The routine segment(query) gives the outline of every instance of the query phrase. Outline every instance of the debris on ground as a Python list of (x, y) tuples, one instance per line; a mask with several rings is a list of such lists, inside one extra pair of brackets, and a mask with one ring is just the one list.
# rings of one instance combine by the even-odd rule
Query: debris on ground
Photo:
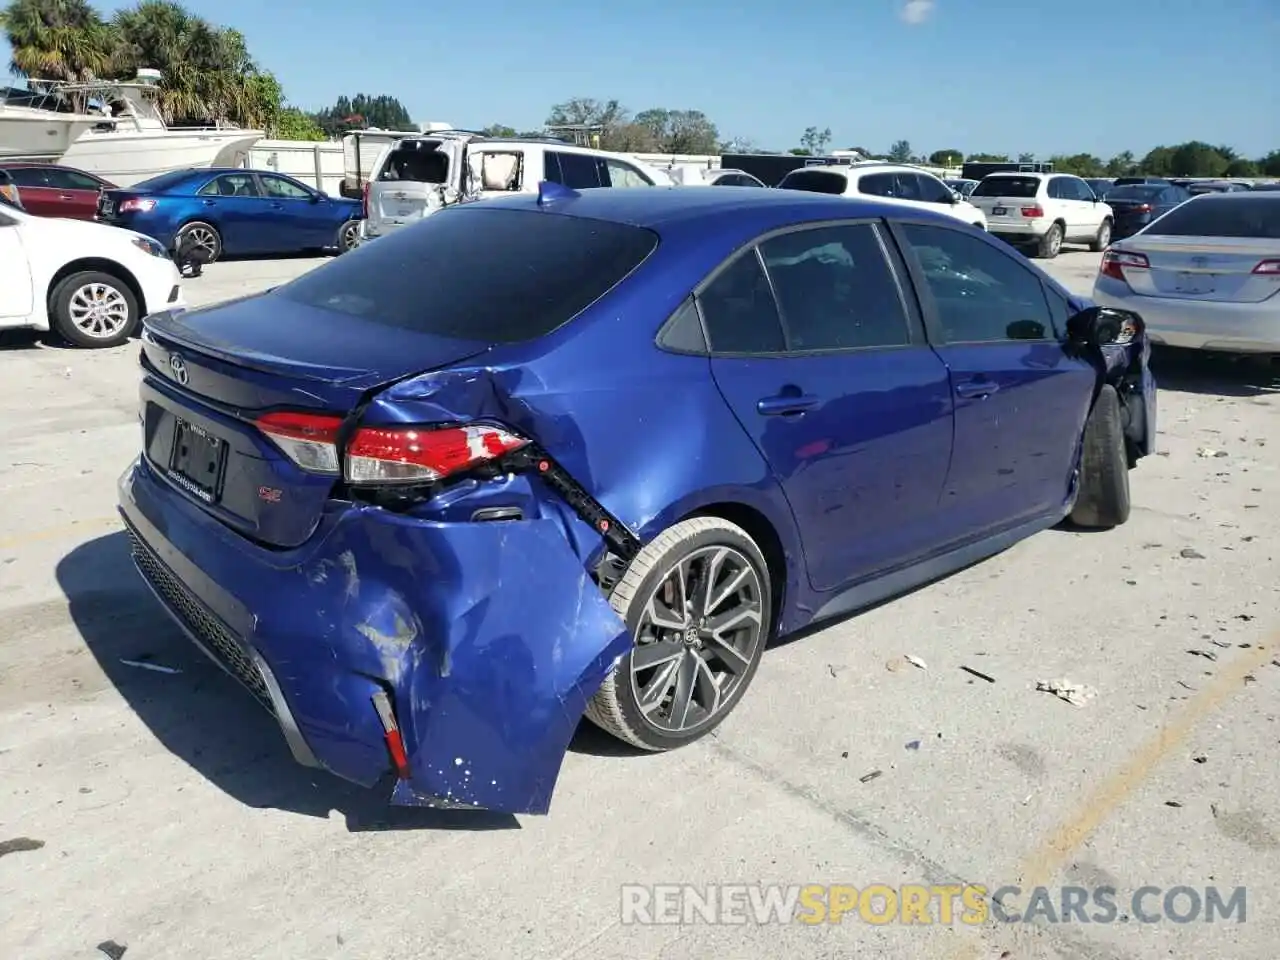
[(1218, 658), (1216, 654), (1211, 651), (1195, 649), (1188, 649), (1186, 652), (1192, 655), (1201, 657), (1215, 662)]
[(1165, 801), (1165, 805), (1171, 807), (1176, 808), (1180, 808), (1184, 805), (1177, 801), (1169, 800)]
[(962, 665), (959, 669), (973, 676), (983, 680), (989, 683), (994, 683), (996, 682), (994, 678), (986, 674), (969, 667)]
[(883, 771), (879, 770), (874, 770), (867, 774), (866, 774), (859, 778), (860, 782), (865, 784), (874, 780), (882, 776)]
[(0, 857), (13, 853), (39, 850), (45, 846), (45, 841), (24, 837), (18, 837), (0, 842)]
[(104, 954), (112, 960), (121, 960), (128, 948), (112, 940), (108, 940), (97, 945), (97, 950)]
[(925, 662), (919, 658), (908, 654), (903, 656), (907, 662), (918, 668), (923, 670), (927, 669)]
[(1183, 548), (1180, 552), (1180, 557), (1187, 559), (1205, 559), (1205, 556), (1192, 548)]
[(893, 658), (886, 662), (886, 669), (891, 672), (897, 672), (901, 670), (905, 664), (905, 661), (901, 658)]
[(919, 751), (921, 745), (921, 740), (914, 740), (909, 742), (905, 745), (907, 750)]
[(1192, 757), (1193, 762), (1199, 764), (1203, 764), (1207, 762), (1208, 758), (1204, 755), (1197, 755)]
[(1220, 648), (1231, 648), (1231, 642), (1208, 638), (1206, 635), (1205, 639), (1209, 639), (1212, 644)]
[(182, 674), (180, 669), (167, 666), (142, 660), (138, 660), (121, 658), (120, 662), (125, 665), (136, 668), (171, 675)]
[(1227, 451), (1217, 450), (1210, 448), (1202, 448), (1198, 450), (1198, 456), (1202, 458), (1220, 458), (1227, 457), (1228, 455)]
[(844, 759), (848, 759), (849, 755), (849, 751), (843, 751), (841, 754), (841, 758)]
[(833, 665), (828, 664), (827, 668), (832, 678), (837, 678), (837, 671)]
[(1077, 684), (1065, 679), (1037, 680), (1035, 690), (1044, 692), (1048, 692), (1067, 702), (1077, 706), (1084, 706), (1097, 695), (1096, 691), (1082, 684)]

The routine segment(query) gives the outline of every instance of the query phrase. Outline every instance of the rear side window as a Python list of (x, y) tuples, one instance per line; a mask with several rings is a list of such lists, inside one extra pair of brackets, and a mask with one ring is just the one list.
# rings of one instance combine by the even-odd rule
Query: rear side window
[(788, 189), (833, 195), (843, 195), (847, 187), (847, 178), (840, 173), (809, 168), (790, 172), (777, 185), (777, 189)]
[(608, 173), (601, 159), (591, 155), (554, 151), (547, 151), (546, 156), (546, 179), (576, 190), (609, 186)]
[(1174, 208), (1145, 230), (1146, 235), (1175, 236), (1197, 236), (1280, 240), (1280, 197), (1253, 197), (1246, 194), (1205, 194)]
[[(520, 342), (543, 336), (570, 321), (638, 267), (659, 244), (656, 233), (633, 225), (529, 211), (486, 209), (485, 203), (447, 208), (417, 224), (380, 239), (278, 288), (272, 295), (380, 324), (446, 337), (494, 343)], [(316, 335), (323, 336), (323, 324), (318, 324)]]
[(774, 354), (785, 352), (785, 341), (777, 308), (769, 283), (753, 250), (740, 256), (708, 285), (697, 298), (712, 352), (720, 353), (759, 354)]
[(1119, 186), (1110, 191), (1108, 195), (1110, 199), (1121, 200), (1130, 200), (1149, 201), (1164, 189), (1158, 186), (1140, 185)]
[(9, 170), (13, 182), (18, 186), (33, 187), (49, 187), (48, 171), (32, 167), (20, 167)]
[(766, 240), (760, 248), (780, 304), (790, 351), (805, 352), (907, 345), (911, 339), (900, 291), (874, 227), (866, 224), (800, 230)]
[(998, 176), (986, 178), (980, 182), (973, 192), (972, 196), (981, 197), (994, 197), (1033, 198), (1037, 196), (1041, 182), (1039, 178), (1029, 177)]

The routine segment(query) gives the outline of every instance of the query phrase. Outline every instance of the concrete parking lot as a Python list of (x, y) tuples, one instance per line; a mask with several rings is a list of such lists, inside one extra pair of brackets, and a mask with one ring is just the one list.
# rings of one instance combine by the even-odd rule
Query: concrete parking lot
[[(33, 960), (99, 957), (122, 945), (129, 960), (191, 958), (684, 960), (688, 958), (1058, 958), (1274, 958), (1279, 904), (1280, 580), (1277, 576), (1280, 401), (1270, 372), (1160, 356), (1160, 451), (1134, 471), (1132, 521), (1112, 533), (1046, 532), (951, 578), (769, 651), (749, 697), (714, 737), (670, 755), (631, 756), (585, 726), (567, 759), (548, 818), (386, 811), (379, 798), (295, 766), (271, 721), (172, 627), (131, 568), (114, 508), (116, 478), (137, 451), (136, 345), (103, 352), (72, 351), (16, 337), (0, 353), (0, 724), (0, 956)], [(841, 924), (630, 924), (620, 914), (624, 884), (941, 885), (1115, 887), (1120, 911), (1114, 922), (871, 923), (852, 912)], [(1247, 915), (1206, 922), (1184, 893), (1175, 908), (1194, 922), (1139, 923), (1128, 898), (1141, 888), (1246, 889)], [(187, 287), (196, 303), (252, 293), (323, 260), (215, 264)], [(1071, 251), (1046, 267), (1074, 289), (1088, 293), (1099, 257)], [(1035, 689), (1036, 681), (1066, 679), (1095, 693), (1080, 707)], [(142, 670), (127, 659), (181, 672)]]

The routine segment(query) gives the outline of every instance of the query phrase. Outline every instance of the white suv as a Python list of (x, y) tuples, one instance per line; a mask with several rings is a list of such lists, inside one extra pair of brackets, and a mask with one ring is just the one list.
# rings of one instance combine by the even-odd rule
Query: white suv
[(1035, 255), (1050, 260), (1058, 255), (1064, 242), (1087, 244), (1095, 252), (1103, 250), (1110, 242), (1114, 215), (1111, 207), (1099, 199), (1086, 181), (1073, 175), (1029, 172), (992, 173), (982, 180), (970, 195), (970, 200), (986, 212), (990, 232), (1016, 246), (1035, 246)]
[(375, 238), (423, 218), (436, 210), (455, 203), (517, 193), (536, 193), (539, 181), (550, 181), (576, 189), (607, 187), (646, 187), (672, 184), (669, 176), (626, 155), (570, 145), (561, 141), (519, 138), (499, 139), (463, 131), (444, 131), (421, 136), (407, 137), (387, 146), (376, 161), (370, 181), (364, 188), (365, 217), (363, 224), (365, 238)]
[(824, 165), (808, 166), (791, 171), (777, 185), (777, 189), (794, 189), (849, 197), (862, 196), (905, 206), (929, 209), (947, 214), (981, 229), (986, 229), (987, 222), (983, 212), (960, 197), (935, 176), (912, 166), (870, 162), (848, 165)]

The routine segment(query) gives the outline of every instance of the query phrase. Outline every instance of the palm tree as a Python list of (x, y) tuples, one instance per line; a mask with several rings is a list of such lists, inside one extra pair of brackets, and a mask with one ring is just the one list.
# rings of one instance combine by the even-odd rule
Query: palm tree
[(33, 79), (68, 80), (89, 80), (111, 72), (116, 44), (114, 31), (85, 0), (14, 0), (0, 14), (0, 25), (4, 30), (12, 51), (9, 67), (14, 73)]

